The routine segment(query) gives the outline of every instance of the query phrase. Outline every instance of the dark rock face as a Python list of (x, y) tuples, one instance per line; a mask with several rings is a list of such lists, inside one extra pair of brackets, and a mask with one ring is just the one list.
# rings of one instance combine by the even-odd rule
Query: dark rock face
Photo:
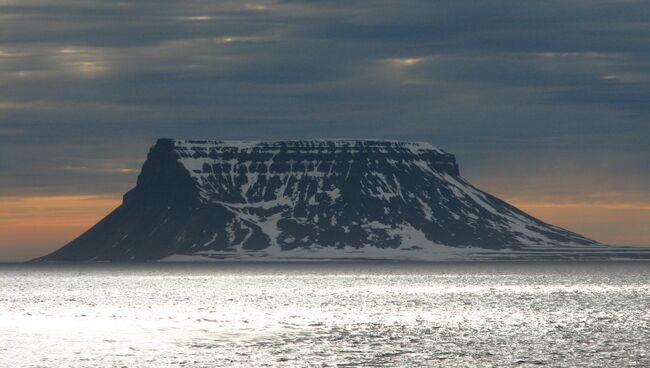
[(593, 241), (571, 232), (542, 222), (474, 187), (461, 177), (454, 156), (425, 143), (361, 140), (318, 140), (263, 142), (233, 142), (160, 139), (150, 151), (135, 187), (124, 196), (123, 204), (92, 228), (59, 250), (41, 259), (47, 261), (150, 261), (181, 256), (207, 260), (217, 258), (389, 258), (421, 260), (462, 259), (482, 251), (503, 255), (509, 252), (542, 252), (562, 248), (572, 249), (599, 246)]

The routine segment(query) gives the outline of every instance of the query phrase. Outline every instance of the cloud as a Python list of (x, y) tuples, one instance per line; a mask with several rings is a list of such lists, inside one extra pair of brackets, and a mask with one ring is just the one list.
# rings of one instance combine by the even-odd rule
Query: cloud
[(426, 140), (458, 155), (462, 174), (480, 187), (518, 205), (543, 219), (610, 243), (648, 244), (648, 211), (650, 179), (650, 104), (650, 51), (649, 2), (629, 0), (472, 1), (460, 0), (303, 1), (293, 0), (232, 1), (170, 0), (109, 1), (91, 0), (0, 0), (0, 229), (4, 258), (23, 259), (42, 254), (73, 238), (119, 203), (120, 195), (133, 186), (148, 149), (158, 137), (237, 139), (277, 139), (339, 137)]
[[(134, 184), (135, 173), (104, 170), (106, 162), (123, 162), (130, 169), (138, 167), (155, 138), (161, 136), (271, 139), (313, 137), (359, 137), (427, 140), (459, 155), (464, 174), (481, 181), (493, 172), (515, 181), (515, 175), (531, 177), (538, 166), (569, 159), (575, 167), (592, 168), (594, 176), (606, 177), (611, 169), (597, 165), (625, 150), (624, 162), (615, 171), (621, 180), (612, 187), (633, 179), (636, 187), (648, 184), (650, 150), (641, 137), (650, 136), (650, 105), (650, 29), (645, 18), (650, 4), (640, 1), (593, 1), (575, 0), (532, 2), (508, 1), (378, 1), (251, 1), (39, 1), (25, 0), (0, 2), (0, 192), (119, 192)], [(547, 175), (569, 175), (572, 169), (558, 164)], [(89, 170), (60, 170), (65, 167), (85, 167)], [(503, 162), (520, 170), (503, 170)]]

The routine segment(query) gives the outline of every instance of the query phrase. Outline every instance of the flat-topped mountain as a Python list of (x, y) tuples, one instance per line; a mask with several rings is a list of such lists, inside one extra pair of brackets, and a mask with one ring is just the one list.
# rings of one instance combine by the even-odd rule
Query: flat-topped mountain
[(39, 261), (178, 261), (227, 259), (262, 260), (305, 259), (402, 259), (406, 260), (529, 259), (592, 257), (608, 257), (620, 250), (606, 247), (582, 236), (538, 220), (497, 198), (478, 189), (462, 178), (454, 156), (426, 143), (377, 140), (317, 140), (249, 142), (159, 139), (151, 149), (134, 188), (124, 195), (123, 204), (81, 236)]

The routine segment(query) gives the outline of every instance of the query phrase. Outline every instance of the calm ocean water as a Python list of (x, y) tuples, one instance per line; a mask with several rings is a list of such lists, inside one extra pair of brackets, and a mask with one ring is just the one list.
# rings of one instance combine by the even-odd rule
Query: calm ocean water
[(290, 367), (379, 366), (484, 366), (517, 367), (527, 366), (650, 367), (650, 262), (613, 263), (357, 263), (241, 264), (133, 266), (0, 266), (0, 367), (213, 367), (286, 366)]

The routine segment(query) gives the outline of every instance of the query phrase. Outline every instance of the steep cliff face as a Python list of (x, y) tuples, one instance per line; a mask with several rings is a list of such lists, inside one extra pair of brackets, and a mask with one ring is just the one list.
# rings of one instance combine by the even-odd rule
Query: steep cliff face
[(566, 230), (542, 222), (473, 186), (460, 176), (454, 156), (425, 143), (370, 140), (323, 140), (250, 142), (182, 140), (160, 139), (150, 151), (135, 188), (126, 194), (122, 205), (88, 231), (64, 247), (41, 259), (49, 261), (126, 261), (240, 259), (365, 258), (424, 260), (467, 259), (486, 257), (509, 258), (516, 254), (543, 257), (568, 251), (604, 251), (596, 242)]

